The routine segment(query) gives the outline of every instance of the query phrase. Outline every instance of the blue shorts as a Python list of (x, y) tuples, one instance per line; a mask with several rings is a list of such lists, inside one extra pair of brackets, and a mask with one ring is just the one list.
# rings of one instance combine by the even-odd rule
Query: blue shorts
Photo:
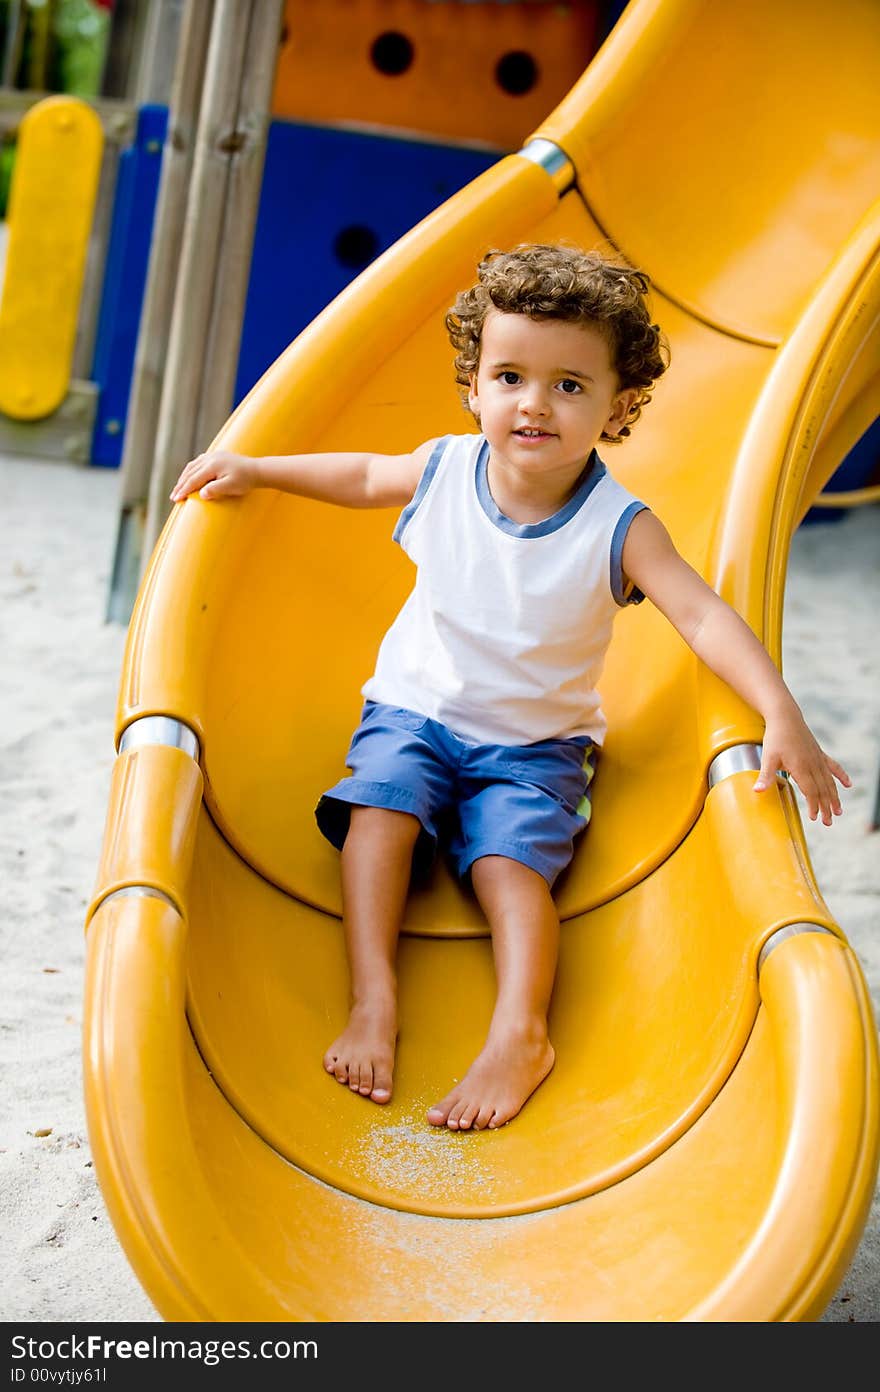
[(413, 711), (367, 701), (345, 761), (352, 773), (327, 791), (319, 801), (315, 814), (320, 831), (340, 850), (347, 836), (351, 805), (379, 807), (409, 813), (422, 823), (413, 858), (413, 876), (423, 876), (431, 867), (439, 846), (449, 855), (455, 872), (462, 878), (478, 858), (489, 855), (504, 856), (523, 863), (541, 874), (551, 886), (572, 857), (575, 838), (590, 818), (589, 786), (595, 769), (596, 751), (588, 737), (541, 741), (523, 746), (482, 744), (462, 739), (442, 724)]

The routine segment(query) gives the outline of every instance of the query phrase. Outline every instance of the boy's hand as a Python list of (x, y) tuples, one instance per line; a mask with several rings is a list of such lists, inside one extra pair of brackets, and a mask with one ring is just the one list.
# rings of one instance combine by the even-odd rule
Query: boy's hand
[(753, 786), (756, 791), (763, 791), (773, 786), (777, 772), (783, 771), (793, 779), (806, 799), (810, 821), (815, 821), (820, 813), (823, 825), (830, 826), (834, 817), (842, 814), (842, 808), (835, 779), (847, 788), (852, 786), (851, 778), (841, 765), (824, 753), (795, 706), (791, 711), (771, 717), (766, 722), (760, 773)]
[(257, 486), (256, 461), (248, 457), (221, 451), (214, 451), (199, 455), (184, 467), (170, 495), (172, 502), (183, 501), (188, 495), (197, 491), (202, 499), (208, 500), (243, 496)]

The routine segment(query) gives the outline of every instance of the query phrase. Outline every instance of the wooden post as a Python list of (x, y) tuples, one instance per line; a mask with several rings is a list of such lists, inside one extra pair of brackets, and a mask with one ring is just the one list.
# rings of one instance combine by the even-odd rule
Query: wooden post
[(206, 446), (230, 412), (266, 144), (266, 134), (282, 16), (282, 0), (216, 0), (180, 263), (148, 501), (143, 560), (145, 564), (169, 514), (169, 490), (187, 460)]
[[(126, 622), (145, 566), (169, 512), (168, 492), (186, 460), (207, 446), (232, 409), (239, 346), (262, 177), (275, 68), (283, 14), (283, 0), (214, 0), (193, 156), (167, 217), (177, 228), (176, 243), (159, 216), (170, 199), (173, 128), (169, 132), (160, 201), (149, 270), (147, 298), (136, 357), (134, 382), (123, 459), (123, 505), (108, 617)], [(208, 7), (204, 0), (189, 0), (182, 27), (181, 51), (190, 40), (195, 49), (195, 23)]]
[[(225, 203), (209, 335), (203, 359), (202, 387), (194, 440), (195, 448), (204, 448), (218, 432), (232, 410), (256, 224), (271, 114), (270, 109), (284, 8), (283, 0), (260, 0), (254, 7), (247, 58), (242, 78), (237, 121), (231, 137)], [(162, 486), (174, 481), (166, 476)], [(169, 489), (165, 487), (163, 503)]]
[[(147, 104), (171, 105), (185, 0), (153, 0), (146, 12), (136, 70), (132, 79), (132, 99), (137, 107)], [(210, 18), (211, 3), (205, 7)]]
[(136, 88), (147, 27), (152, 10), (164, 8), (162, 0), (114, 0), (108, 44), (105, 59), (101, 90), (105, 96), (121, 98), (130, 101), (138, 101)]
[(10, 0), (7, 6), (6, 33), (2, 63), (0, 67), (0, 85), (13, 88), (20, 64), (26, 20), (22, 0)]
[(213, 0), (189, 0), (182, 15), (161, 174), (144, 299), (133, 370), (120, 475), (120, 510), (107, 611), (107, 619), (124, 623), (128, 621), (139, 582), (150, 473), (154, 454), (168, 340), (170, 331), (207, 50), (213, 16)]

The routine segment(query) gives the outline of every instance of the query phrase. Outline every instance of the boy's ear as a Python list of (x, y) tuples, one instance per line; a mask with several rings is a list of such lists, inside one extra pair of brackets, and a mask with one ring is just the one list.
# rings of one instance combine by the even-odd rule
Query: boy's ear
[(612, 405), (612, 410), (605, 427), (605, 433), (612, 435), (618, 434), (628, 419), (630, 412), (638, 397), (638, 389), (630, 388), (617, 394)]

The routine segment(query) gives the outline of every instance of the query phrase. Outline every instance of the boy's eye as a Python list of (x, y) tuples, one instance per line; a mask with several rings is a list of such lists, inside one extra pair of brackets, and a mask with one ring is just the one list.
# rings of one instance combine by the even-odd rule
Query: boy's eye
[(505, 370), (500, 375), (500, 380), (503, 384), (512, 386), (518, 384), (520, 379), (519, 374), (511, 370)]
[(563, 379), (559, 384), (561, 391), (566, 394), (575, 394), (581, 391), (581, 385), (572, 379)]

